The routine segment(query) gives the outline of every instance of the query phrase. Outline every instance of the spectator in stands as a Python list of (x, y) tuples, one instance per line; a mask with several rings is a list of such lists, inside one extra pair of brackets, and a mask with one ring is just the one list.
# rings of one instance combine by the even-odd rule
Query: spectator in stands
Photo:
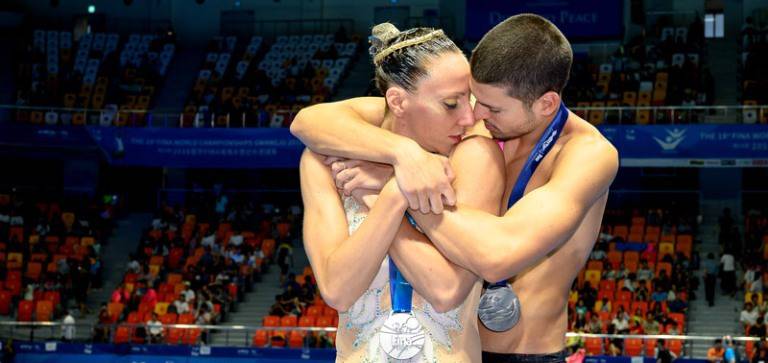
[[(759, 313), (758, 317), (755, 324), (751, 327), (747, 333), (751, 336), (762, 337), (766, 337), (766, 329), (765, 318), (766, 314), (762, 313)], [(756, 307), (755, 310), (759, 310)]]
[(606, 297), (603, 297), (601, 301), (597, 301), (594, 305), (593, 311), (594, 313), (607, 312), (611, 312), (612, 310), (612, 304), (610, 300)]
[(636, 276), (638, 280), (650, 281), (654, 278), (654, 274), (652, 270), (650, 269), (647, 261), (643, 260), (641, 263), (641, 267), (637, 270), (637, 276)]
[(679, 329), (679, 326), (677, 322), (673, 320), (670, 320), (670, 321), (667, 328), (666, 334), (671, 335), (678, 335), (681, 333)]
[(584, 319), (588, 311), (587, 307), (582, 299), (579, 299), (577, 303), (575, 308), (575, 312), (577, 316), (577, 319)]
[(129, 261), (127, 265), (127, 271), (130, 273), (138, 274), (142, 272), (140, 263), (139, 262), (135, 254), (131, 254), (129, 258)]
[(649, 292), (647, 286), (647, 284), (645, 280), (639, 280), (637, 286), (635, 293), (635, 300), (640, 301), (645, 301), (649, 300)]
[(86, 314), (88, 311), (86, 304), (87, 296), (90, 283), (90, 262), (86, 259), (84, 259), (75, 265), (77, 266), (71, 271), (72, 275), (72, 288), (74, 297), (82, 315)]
[(143, 294), (141, 298), (141, 304), (144, 304), (148, 306), (153, 310), (158, 300), (157, 292), (158, 282), (155, 282), (155, 284), (145, 289)]
[(662, 286), (661, 285), (657, 283), (655, 287), (655, 291), (652, 295), (652, 300), (657, 303), (661, 303), (666, 301), (668, 296), (668, 292), (664, 291)]
[(725, 249), (722, 256), (720, 261), (721, 265), (722, 277), (721, 285), (724, 294), (735, 296), (736, 290), (735, 285), (736, 281), (735, 272), (735, 259), (733, 255), (729, 249)]
[(590, 333), (597, 334), (601, 334), (603, 331), (603, 324), (600, 319), (598, 314), (591, 314), (590, 320), (586, 328), (586, 331)]
[(723, 339), (716, 339), (714, 345), (707, 350), (707, 359), (712, 363), (719, 363), (723, 361), (723, 354), (725, 353), (725, 349), (723, 349)]
[(675, 296), (674, 300), (668, 303), (668, 308), (671, 312), (678, 313), (685, 313), (687, 312), (688, 304), (684, 301), (682, 300), (680, 295), (679, 294)]
[(756, 324), (759, 314), (757, 310), (754, 307), (751, 302), (745, 302), (744, 308), (741, 312), (739, 321), (744, 325), (745, 331), (749, 331), (750, 327)]
[(710, 307), (714, 305), (715, 297), (715, 291), (716, 281), (718, 273), (718, 265), (716, 261), (713, 253), (708, 253), (707, 259), (703, 261), (703, 265), (705, 286), (705, 291), (706, 299)]
[(201, 246), (209, 248), (213, 248), (215, 245), (215, 231), (209, 231), (207, 235), (204, 236), (201, 240)]
[(102, 303), (99, 313), (98, 318), (98, 325), (94, 329), (94, 341), (99, 342), (109, 342), (109, 325), (113, 322), (108, 311), (106, 303)]
[(146, 324), (146, 329), (149, 334), (150, 343), (157, 343), (162, 342), (163, 336), (163, 325), (158, 319), (157, 314), (153, 312), (150, 320)]
[(768, 362), (768, 350), (764, 344), (760, 344), (757, 348), (756, 352), (753, 356), (750, 362), (751, 363), (763, 363)]
[(61, 337), (62, 341), (67, 342), (71, 342), (75, 337), (76, 333), (75, 320), (70, 310), (67, 310), (66, 314), (62, 320), (61, 333)]
[(93, 248), (89, 246), (90, 249), (93, 250), (94, 257), (92, 258), (93, 262), (90, 266), (89, 274), (91, 283), (90, 282), (91, 287), (95, 290), (101, 290), (102, 286), (102, 262), (100, 257), (98, 256)]
[(657, 360), (656, 363), (671, 363), (678, 357), (666, 347), (666, 340), (658, 340), (658, 351), (656, 356)]
[(275, 301), (271, 307), (270, 308), (269, 315), (272, 315), (282, 317), (288, 314), (285, 309), (283, 304), (281, 295), (275, 295)]
[(617, 334), (627, 334), (629, 331), (629, 320), (626, 313), (624, 312), (622, 307), (620, 307), (618, 312), (615, 314), (611, 324)]
[(181, 296), (182, 296), (185, 302), (190, 303), (190, 304), (194, 302), (195, 298), (195, 294), (194, 290), (190, 288), (190, 282), (188, 281), (184, 281), (184, 288), (181, 292)]
[(174, 301), (174, 305), (176, 309), (177, 314), (182, 314), (189, 313), (190, 311), (190, 307), (188, 303), (183, 297), (184, 296), (180, 296)]
[[(607, 252), (606, 252), (608, 247), (606, 243), (598, 242), (590, 255), (590, 260), (594, 260), (601, 261), (605, 260), (607, 257)], [(605, 233), (600, 233), (601, 239), (605, 234), (605, 237), (613, 237)], [(610, 241), (610, 238), (606, 239)]]
[(759, 296), (757, 294), (753, 294), (751, 298), (751, 301), (760, 313), (768, 313), (768, 300), (767, 298), (763, 298), (761, 303), (758, 299)]
[[(607, 355), (612, 356), (621, 356), (623, 349), (623, 339), (619, 338), (612, 338), (608, 340), (608, 345), (605, 350)], [(607, 334), (622, 334), (616, 328), (614, 324), (610, 324), (607, 330)]]
[(646, 317), (643, 324), (643, 329), (645, 333), (650, 335), (659, 334), (661, 327), (659, 323), (652, 312), (647, 312)]
[(229, 245), (235, 246), (237, 247), (241, 246), (244, 240), (243, 235), (242, 237), (241, 231), (237, 230), (233, 230), (233, 235), (230, 237), (229, 241)]
[(292, 247), (286, 243), (280, 245), (276, 253), (276, 262), (280, 268), (280, 282), (281, 284), (285, 283), (288, 272), (293, 260), (292, 253)]
[(726, 336), (723, 338), (725, 345), (725, 350), (723, 360), (726, 363), (735, 363), (741, 359), (738, 359), (738, 354), (736, 350), (731, 336)]
[(591, 286), (590, 282), (586, 281), (583, 285), (582, 289), (579, 295), (584, 302), (586, 306), (594, 306), (595, 302), (597, 298), (597, 291)]

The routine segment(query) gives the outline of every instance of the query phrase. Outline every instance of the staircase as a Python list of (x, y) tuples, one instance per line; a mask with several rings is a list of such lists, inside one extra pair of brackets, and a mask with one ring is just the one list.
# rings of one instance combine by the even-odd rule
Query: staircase
[(738, 73), (738, 63), (739, 59), (738, 48), (738, 44), (731, 38), (727, 38), (721, 39), (710, 39), (708, 42), (708, 48), (710, 68), (714, 79), (714, 83), (717, 87), (714, 96), (714, 100), (713, 104), (720, 105), (733, 105), (738, 104), (738, 97), (741, 86), (739, 83), (740, 77)]
[(159, 90), (154, 107), (161, 112), (182, 112), (185, 102), (191, 91), (197, 78), (199, 69), (205, 55), (205, 49), (191, 49), (179, 47), (169, 67), (165, 82)]
[[(735, 298), (720, 294), (719, 279), (715, 291), (715, 306), (709, 307), (705, 297), (705, 289), (703, 279), (703, 269), (696, 272), (701, 281), (696, 292), (697, 299), (691, 302), (688, 317), (689, 321), (688, 328), (688, 335), (722, 336), (727, 335), (744, 335), (738, 320), (742, 305), (743, 295), (737, 292)], [(701, 212), (703, 216), (703, 220), (699, 230), (699, 238), (702, 242), (699, 253), (703, 261), (709, 253), (714, 253), (719, 262), (720, 248), (718, 240), (718, 219), (722, 212), (723, 208), (729, 208), (733, 211), (740, 211), (740, 200), (714, 199), (701, 201)], [(687, 354), (694, 358), (705, 358), (708, 349), (714, 342), (696, 341), (692, 345), (692, 350)], [(737, 225), (741, 225), (739, 213), (732, 213)]]
[[(268, 315), (270, 308), (275, 301), (275, 296), (284, 293), (280, 286), (280, 271), (278, 266), (272, 265), (260, 277), (260, 281), (254, 285), (252, 291), (245, 294), (244, 301), (239, 303), (236, 311), (230, 313), (227, 321), (221, 324), (225, 326), (262, 326), (263, 317)], [(211, 346), (251, 345), (252, 331), (234, 331), (226, 332), (222, 331), (212, 335)], [(298, 275), (309, 262), (303, 247), (297, 241), (293, 251), (294, 262), (291, 271)]]
[[(117, 227), (114, 231), (108, 245), (104, 246), (101, 251), (103, 271), (102, 276), (103, 281), (102, 288), (98, 290), (91, 289), (88, 294), (87, 306), (90, 312), (84, 316), (75, 315), (77, 324), (94, 324), (98, 322), (98, 315), (101, 304), (109, 302), (112, 293), (122, 281), (126, 266), (129, 261), (129, 255), (134, 252), (140, 240), (142, 231), (149, 226), (152, 219), (152, 214), (131, 214), (118, 221)], [(77, 339), (87, 339), (91, 337), (91, 332), (84, 329), (77, 329)]]

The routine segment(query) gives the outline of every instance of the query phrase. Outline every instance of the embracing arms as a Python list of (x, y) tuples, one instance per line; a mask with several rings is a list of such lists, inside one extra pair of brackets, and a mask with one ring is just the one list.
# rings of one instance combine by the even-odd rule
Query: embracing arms
[(365, 97), (331, 103), (314, 105), (303, 109), (297, 114), (291, 125), (291, 132), (313, 151), (321, 154), (376, 162), (393, 165), (398, 185), (408, 201), (411, 208), (426, 213), (431, 210), (437, 214), (443, 211), (443, 196), (447, 205), (455, 205), (455, 197), (451, 184), (452, 172), (445, 158), (423, 151), (415, 141), (380, 128), (386, 111), (385, 98)]
[(480, 210), (459, 206), (454, 210), (447, 210), (440, 215), (414, 213), (415, 217), (432, 241), (448, 259), (476, 273), (488, 281), (499, 281), (513, 276), (538, 261), (572, 236), (593, 204), (607, 192), (618, 168), (618, 156), (614, 147), (602, 137), (589, 137), (569, 141), (560, 152), (555, 162), (552, 176), (545, 185), (530, 192), (521, 199), (501, 217)]
[(346, 311), (368, 287), (375, 276), (400, 225), (407, 205), (395, 184), (391, 182), (385, 186), (366, 219), (355, 232), (350, 235), (343, 205), (335, 187), (329, 169), (323, 164), (320, 156), (308, 150), (302, 156), (300, 167), (302, 196), (305, 208), (304, 223), (304, 241), (307, 254), (312, 265), (321, 295), (329, 305), (340, 311)]
[[(404, 221), (389, 251), (390, 257), (394, 258), (400, 270), (418, 293), (426, 298), (438, 312), (448, 311), (462, 303), (478, 278), (475, 274), (447, 260), (424, 235), (418, 232)], [(498, 147), (492, 140), (482, 137), (474, 137), (463, 141), (456, 147), (450, 159), (451, 165), (456, 171), (456, 177), (453, 183), (458, 200), (459, 205), (474, 208), (493, 215), (498, 215), (504, 184), (504, 171), (503, 158)]]

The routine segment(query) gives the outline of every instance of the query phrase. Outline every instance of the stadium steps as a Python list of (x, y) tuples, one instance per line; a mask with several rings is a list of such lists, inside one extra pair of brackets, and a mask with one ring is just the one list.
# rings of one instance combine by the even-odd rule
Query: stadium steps
[[(221, 325), (230, 326), (238, 325), (253, 326), (262, 326), (263, 317), (267, 315), (271, 306), (275, 300), (275, 296), (284, 292), (280, 287), (280, 270), (278, 266), (273, 264), (266, 273), (261, 276), (260, 281), (254, 284), (253, 290), (245, 295), (244, 301), (238, 304), (237, 311), (231, 312), (226, 322)], [(228, 337), (223, 331), (212, 335), (211, 345), (217, 346), (234, 345), (251, 345), (252, 332), (230, 332)], [(291, 271), (300, 274), (304, 267), (309, 265), (308, 259), (303, 248), (297, 240), (294, 245), (300, 245), (294, 248), (294, 259)]]
[[(688, 334), (693, 335), (721, 336), (726, 334), (735, 335), (742, 335), (741, 328), (738, 322), (739, 312), (741, 308), (741, 296), (738, 292), (734, 298), (720, 294), (719, 279), (715, 292), (715, 303), (713, 307), (709, 307), (706, 301), (702, 270), (698, 270), (696, 275), (700, 277), (700, 283), (696, 293), (697, 299), (690, 302), (690, 308), (688, 318)], [(707, 254), (711, 252), (718, 256), (720, 255), (720, 246), (718, 242), (718, 219), (723, 209), (727, 207), (733, 210), (740, 210), (739, 200), (721, 200), (701, 200), (701, 211), (703, 218), (702, 223), (699, 227), (700, 253), (701, 258), (705, 259)], [(707, 349), (713, 344), (708, 341), (698, 341), (693, 343), (692, 351), (688, 354), (695, 358), (706, 358)], [(738, 226), (740, 216), (734, 214)]]
[[(129, 255), (134, 252), (141, 238), (142, 231), (150, 225), (152, 218), (152, 214), (130, 214), (117, 222), (117, 226), (109, 243), (102, 249), (103, 279), (102, 289), (89, 291), (87, 305), (90, 312), (83, 317), (76, 318), (78, 323), (93, 323), (97, 322), (100, 305), (110, 300), (112, 292), (122, 281), (126, 266), (129, 261)], [(77, 334), (78, 339), (90, 339), (91, 332), (78, 329)]]
[(718, 105), (733, 105), (738, 104), (738, 99), (739, 91), (742, 87), (740, 83), (741, 78), (738, 73), (739, 65), (738, 43), (731, 38), (725, 38), (723, 39), (708, 39), (708, 53), (713, 56), (709, 57), (710, 66), (716, 87), (713, 104)]
[(366, 47), (360, 47), (365, 49), (366, 51), (359, 52), (357, 56), (358, 58), (353, 64), (346, 79), (341, 84), (336, 95), (333, 96), (333, 100), (341, 100), (356, 97), (364, 96), (373, 78), (374, 72), (370, 56), (368, 55)]
[(159, 90), (156, 100), (154, 108), (160, 112), (181, 112), (197, 77), (199, 68), (203, 61), (205, 54), (205, 49), (190, 49), (179, 46), (175, 55), (168, 68), (168, 73), (165, 81)]

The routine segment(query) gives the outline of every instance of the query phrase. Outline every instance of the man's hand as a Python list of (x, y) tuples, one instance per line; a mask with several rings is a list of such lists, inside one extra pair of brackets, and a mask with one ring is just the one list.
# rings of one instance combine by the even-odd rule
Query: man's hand
[(411, 209), (418, 210), (425, 214), (431, 212), (438, 214), (443, 213), (443, 204), (454, 206), (456, 201), (455, 193), (451, 185), (454, 178), (453, 172), (446, 157), (430, 153), (417, 146), (411, 149), (398, 152), (398, 157), (393, 165), (398, 186), (407, 200)]
[(359, 160), (347, 160), (330, 157), (326, 159), (326, 164), (330, 162), (332, 174), (337, 188), (343, 191), (343, 195), (352, 195), (352, 191), (359, 189), (368, 189), (376, 192), (380, 191), (391, 178), (394, 172), (393, 168), (389, 165)]

